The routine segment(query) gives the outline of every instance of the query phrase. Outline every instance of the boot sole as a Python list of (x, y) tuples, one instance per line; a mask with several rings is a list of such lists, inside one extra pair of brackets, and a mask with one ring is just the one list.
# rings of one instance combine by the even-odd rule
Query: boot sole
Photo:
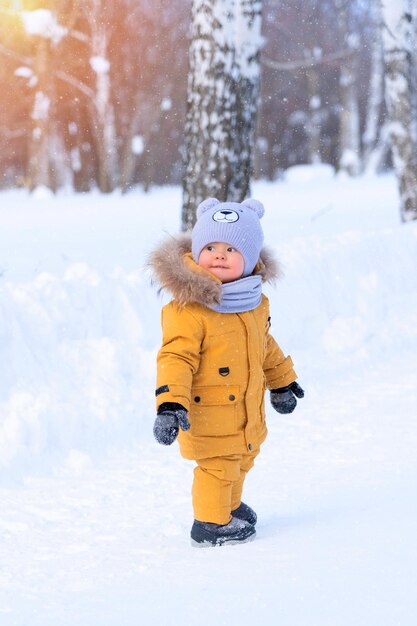
[(219, 541), (215, 543), (210, 542), (209, 540), (205, 540), (201, 542), (197, 542), (197, 541), (191, 538), (191, 546), (196, 548), (219, 547), (229, 545), (233, 545), (247, 543), (254, 540), (256, 537), (256, 531), (247, 537), (242, 539), (232, 539), (223, 541)]

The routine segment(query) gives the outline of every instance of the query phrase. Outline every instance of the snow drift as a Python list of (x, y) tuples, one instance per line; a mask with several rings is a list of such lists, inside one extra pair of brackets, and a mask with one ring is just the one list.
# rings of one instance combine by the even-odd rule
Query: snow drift
[[(144, 266), (149, 252), (165, 231), (175, 233), (178, 229), (179, 189), (125, 196), (61, 196), (40, 201), (17, 192), (0, 195), (3, 230), (0, 237), (0, 346), (2, 355), (0, 385), (0, 465), (3, 478), (52, 469), (78, 454), (92, 462), (113, 447), (150, 439), (153, 417), (154, 361), (159, 342), (159, 312), (162, 300), (153, 290)], [(322, 387), (325, 374), (336, 370), (340, 376), (344, 367), (366, 368), (377, 359), (383, 362), (400, 350), (412, 350), (417, 334), (417, 224), (401, 225), (397, 211), (395, 183), (391, 176), (350, 181), (308, 176), (304, 168), (289, 174), (287, 183), (256, 185), (254, 195), (266, 204), (264, 223), (267, 244), (272, 245), (286, 272), (276, 289), (266, 289), (271, 301), (273, 331), (283, 348), (293, 355), (304, 384)], [(302, 185), (306, 193), (296, 195)]]

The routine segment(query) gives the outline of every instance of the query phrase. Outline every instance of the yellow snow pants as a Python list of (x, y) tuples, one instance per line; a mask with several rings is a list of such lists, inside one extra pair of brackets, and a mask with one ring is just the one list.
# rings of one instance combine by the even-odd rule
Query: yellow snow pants
[(248, 471), (253, 467), (255, 458), (259, 452), (259, 448), (248, 453), (201, 459), (196, 460), (197, 466), (194, 470), (194, 478), (192, 490), (192, 496), (195, 520), (219, 524), (228, 524), (232, 517), (231, 512), (240, 506), (244, 480)]

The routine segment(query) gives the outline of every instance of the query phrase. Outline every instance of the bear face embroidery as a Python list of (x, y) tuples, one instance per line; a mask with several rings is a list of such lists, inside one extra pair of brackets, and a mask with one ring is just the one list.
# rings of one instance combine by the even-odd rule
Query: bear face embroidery
[(219, 210), (213, 214), (212, 219), (217, 222), (226, 223), (231, 223), (235, 222), (240, 219), (238, 213), (232, 210)]

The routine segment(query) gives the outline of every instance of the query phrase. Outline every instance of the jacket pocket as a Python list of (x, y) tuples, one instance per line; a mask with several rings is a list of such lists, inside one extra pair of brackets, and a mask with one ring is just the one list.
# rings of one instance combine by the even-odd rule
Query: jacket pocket
[(200, 436), (216, 436), (231, 435), (237, 433), (237, 405), (239, 393), (239, 386), (233, 385), (215, 385), (217, 386), (192, 387), (192, 393), (190, 411), (191, 435)]

